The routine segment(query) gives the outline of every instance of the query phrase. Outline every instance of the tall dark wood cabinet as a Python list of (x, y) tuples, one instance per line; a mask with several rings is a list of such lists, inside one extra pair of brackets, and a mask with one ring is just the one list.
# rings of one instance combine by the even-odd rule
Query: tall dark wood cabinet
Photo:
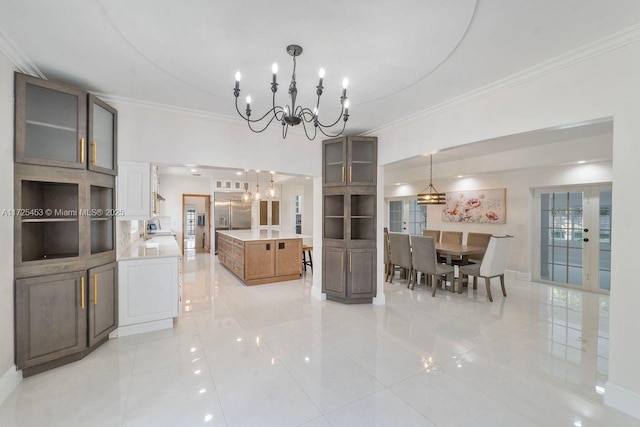
[(117, 287), (115, 218), (116, 177), (117, 111), (104, 102), (80, 89), (16, 73), (15, 78), (14, 255), (15, 297), (15, 361), (25, 377), (81, 358), (107, 340), (109, 333), (117, 327)]
[(376, 295), (376, 215), (377, 137), (341, 137), (323, 141), (323, 291), (329, 299), (346, 303), (370, 303)]

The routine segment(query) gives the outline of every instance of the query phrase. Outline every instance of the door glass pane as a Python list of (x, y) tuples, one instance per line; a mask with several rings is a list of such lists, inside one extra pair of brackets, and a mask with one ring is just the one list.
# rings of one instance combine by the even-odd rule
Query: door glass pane
[(427, 214), (427, 210), (425, 205), (418, 205), (416, 200), (410, 200), (410, 218), (409, 229), (411, 235), (422, 235), (422, 231), (426, 228)]
[(336, 142), (328, 144), (324, 145), (325, 155), (325, 166), (324, 164), (325, 172), (325, 182), (330, 183), (338, 183), (343, 182), (343, 172), (344, 174), (343, 165), (343, 142)]
[(583, 228), (583, 217), (582, 206), (583, 192), (563, 192), (543, 193), (540, 197), (541, 205), (540, 218), (540, 278), (544, 280), (582, 286), (583, 252), (582, 248)]
[(26, 142), (25, 153), (27, 157), (73, 162), (78, 162), (79, 139), (77, 134), (78, 130), (78, 100), (77, 96), (30, 84), (26, 84)]
[(403, 226), (403, 201), (389, 201), (389, 232), (402, 232)]
[(271, 203), (272, 217), (272, 221), (271, 225), (275, 225), (273, 226), (279, 225), (279, 218), (280, 210), (279, 201), (272, 201)]
[(113, 159), (114, 131), (114, 117), (111, 112), (96, 104), (93, 104), (93, 139), (92, 143), (96, 143), (93, 147), (96, 151), (95, 161), (98, 166), (110, 169), (113, 169), (114, 164)]
[(612, 194), (612, 190), (609, 189), (600, 191), (599, 198), (599, 225), (600, 229), (599, 238), (599, 260), (598, 264), (599, 272), (598, 276), (599, 280), (599, 289), (602, 290), (610, 291), (611, 252), (611, 234)]

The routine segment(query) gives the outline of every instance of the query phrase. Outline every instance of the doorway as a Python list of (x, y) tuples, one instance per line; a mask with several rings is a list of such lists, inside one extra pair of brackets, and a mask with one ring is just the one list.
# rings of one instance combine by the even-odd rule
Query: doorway
[(411, 197), (389, 200), (388, 204), (389, 212), (389, 232), (406, 233), (413, 235), (422, 235), (422, 231), (427, 228), (427, 207), (424, 205), (417, 205), (417, 198)]
[(183, 255), (185, 251), (192, 251), (198, 253), (203, 252), (210, 253), (210, 195), (194, 194), (183, 194), (182, 198), (183, 226)]
[(557, 187), (534, 190), (536, 221), (534, 280), (561, 286), (579, 288), (587, 291), (599, 293), (609, 293), (611, 285), (610, 277), (611, 267), (612, 192), (610, 184), (600, 185)]

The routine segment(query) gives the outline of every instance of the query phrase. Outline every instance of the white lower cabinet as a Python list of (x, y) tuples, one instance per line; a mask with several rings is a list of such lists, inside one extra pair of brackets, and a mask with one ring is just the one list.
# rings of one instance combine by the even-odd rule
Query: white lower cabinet
[(173, 327), (173, 318), (179, 315), (179, 257), (166, 257), (164, 258), (150, 258), (119, 261), (118, 269), (119, 297), (119, 319), (118, 336), (123, 336)]

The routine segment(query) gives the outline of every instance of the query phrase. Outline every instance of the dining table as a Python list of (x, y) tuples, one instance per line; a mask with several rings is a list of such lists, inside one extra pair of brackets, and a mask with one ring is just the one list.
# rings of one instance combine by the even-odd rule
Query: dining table
[[(469, 263), (468, 259), (470, 255), (476, 255), (486, 253), (486, 247), (460, 244), (454, 243), (448, 243), (436, 242), (435, 246), (437, 254), (446, 257), (446, 264), (453, 265), (452, 261), (454, 257), (459, 260), (458, 265), (465, 265)], [(454, 277), (454, 282), (457, 281), (460, 286), (465, 286), (464, 282), (461, 277)], [(455, 291), (455, 287), (452, 282), (450, 289), (453, 293)]]

